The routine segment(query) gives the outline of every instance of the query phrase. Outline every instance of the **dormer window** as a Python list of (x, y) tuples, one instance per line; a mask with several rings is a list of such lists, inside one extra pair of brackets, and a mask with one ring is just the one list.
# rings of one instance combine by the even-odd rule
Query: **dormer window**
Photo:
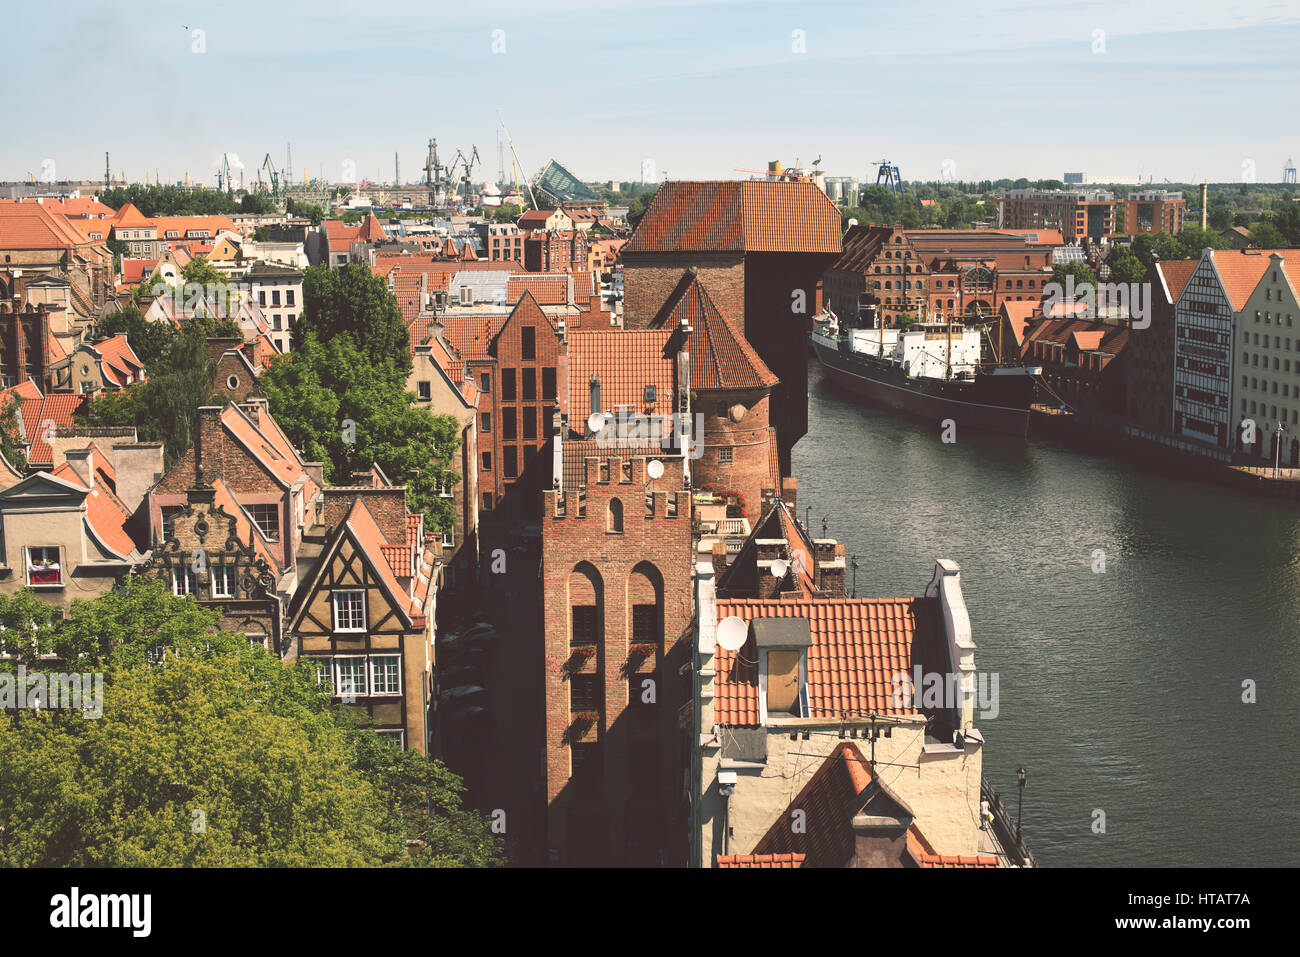
[(760, 699), (765, 717), (809, 717), (807, 651), (812, 643), (809, 622), (804, 618), (771, 618), (753, 620), (751, 627), (759, 660)]

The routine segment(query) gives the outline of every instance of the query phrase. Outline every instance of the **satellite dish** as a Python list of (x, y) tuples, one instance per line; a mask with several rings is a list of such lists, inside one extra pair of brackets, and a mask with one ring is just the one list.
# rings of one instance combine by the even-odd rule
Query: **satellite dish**
[(717, 642), (723, 649), (733, 652), (739, 651), (744, 645), (747, 639), (748, 629), (748, 623), (743, 619), (737, 616), (728, 616), (718, 623), (717, 630)]
[(589, 430), (595, 433), (601, 432), (605, 424), (605, 417), (603, 413), (597, 412), (592, 412), (589, 416), (587, 422)]
[(662, 477), (664, 473), (664, 464), (659, 459), (652, 459), (647, 465), (647, 474), (652, 479), (658, 479)]
[(782, 559), (775, 559), (771, 566), (771, 574), (778, 579), (783, 579), (787, 575), (789, 568), (788, 563)]

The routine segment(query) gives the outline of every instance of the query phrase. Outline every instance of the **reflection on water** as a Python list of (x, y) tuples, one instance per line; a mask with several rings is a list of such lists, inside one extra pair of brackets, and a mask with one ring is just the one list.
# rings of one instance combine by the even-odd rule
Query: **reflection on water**
[[(862, 597), (919, 594), (938, 556), (959, 561), (977, 648), (977, 668), (1000, 674), (1001, 712), (981, 727), (987, 739), (986, 774), (1015, 807), (1015, 767), (1028, 767), (1023, 821), (1029, 842), (1043, 866), (1300, 865), (1300, 807), (1294, 797), (1300, 766), (1291, 752), (1300, 721), (1300, 508), (1047, 443), (959, 432), (956, 445), (940, 442), (940, 427), (862, 405), (832, 389), (812, 362), (808, 435), (793, 450), (801, 518), (809, 505), (812, 527), (842, 541), (858, 561), (857, 594)], [(1242, 682), (1257, 682), (1258, 704), (1242, 704)], [(1105, 812), (1106, 834), (1091, 830), (1097, 808)], [(1104, 552), (1105, 572), (1093, 573), (1096, 550)]]

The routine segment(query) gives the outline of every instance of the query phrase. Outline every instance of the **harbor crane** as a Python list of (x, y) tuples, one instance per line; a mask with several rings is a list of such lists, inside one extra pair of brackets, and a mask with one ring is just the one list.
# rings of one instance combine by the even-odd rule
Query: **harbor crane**
[(901, 201), (903, 197), (903, 183), (898, 166), (887, 159), (883, 159), (872, 164), (878, 168), (876, 185), (882, 185)]
[(278, 201), (280, 197), (280, 175), (274, 166), (268, 153), (267, 153), (262, 164), (258, 169), (258, 174), (259, 192), (265, 191), (262, 181), (262, 170), (265, 169), (268, 173), (270, 184), (272, 198)]

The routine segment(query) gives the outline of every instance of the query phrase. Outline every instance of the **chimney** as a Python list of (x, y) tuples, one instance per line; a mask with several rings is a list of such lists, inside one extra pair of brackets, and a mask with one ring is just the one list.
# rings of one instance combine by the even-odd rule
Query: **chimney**
[(601, 384), (599, 375), (592, 375), (589, 380), (590, 412), (594, 414), (603, 412), (601, 401)]
[(93, 449), (89, 447), (84, 449), (70, 449), (65, 451), (64, 456), (67, 463), (83, 484), (92, 489), (95, 485), (95, 474)]
[(1202, 183), (1200, 187), (1201, 191), (1201, 197), (1200, 201), (1201, 209), (1201, 221), (1200, 226), (1202, 231), (1206, 231), (1207, 225), (1208, 183)]
[(113, 460), (117, 496), (132, 514), (144, 499), (148, 491), (163, 475), (163, 447), (161, 443), (127, 443), (113, 446)]
[(207, 446), (211, 443), (213, 453), (217, 451), (221, 426), (220, 417), (224, 408), (217, 406), (202, 406), (197, 409), (198, 419), (195, 440), (194, 462), (195, 470), (195, 486), (202, 486), (210, 483), (205, 480), (204, 472), (213, 473), (219, 470), (212, 468), (212, 463), (205, 461)]

